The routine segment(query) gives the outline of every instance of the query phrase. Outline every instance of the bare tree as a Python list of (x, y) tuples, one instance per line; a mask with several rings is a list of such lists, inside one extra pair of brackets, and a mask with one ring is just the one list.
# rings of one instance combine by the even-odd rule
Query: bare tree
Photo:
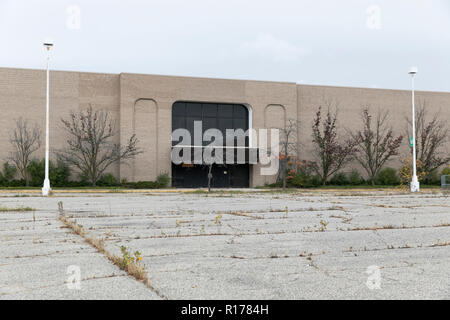
[(297, 135), (299, 124), (297, 120), (293, 119), (289, 119), (286, 124), (284, 128), (279, 128), (280, 132), (280, 168), (279, 175), (282, 181), (282, 186), (284, 190), (286, 188), (287, 172), (288, 166), (288, 162), (290, 158), (297, 155)]
[(384, 112), (378, 111), (378, 112), (374, 126), (372, 123), (372, 116), (370, 113), (369, 108), (365, 107), (361, 113), (361, 117), (363, 124), (363, 129), (355, 134), (351, 134), (356, 144), (357, 151), (355, 154), (355, 158), (365, 170), (372, 185), (375, 185), (375, 179), (379, 172), (386, 162), (394, 156), (398, 155), (399, 148), (403, 139), (402, 135), (395, 137), (394, 136), (392, 128), (388, 125), (389, 115), (388, 111)]
[(40, 138), (41, 132), (38, 126), (29, 127), (28, 122), (22, 118), (18, 118), (20, 119), (15, 120), (16, 126), (12, 135), (10, 138), (10, 142), (13, 146), (13, 150), (10, 155), (8, 159), (13, 162), (18, 171), (23, 179), (25, 180), (26, 186), (29, 186), (29, 181), (30, 179), (28, 170), (28, 166), (31, 160), (31, 156), (34, 152), (40, 148), (41, 142)]
[(108, 112), (100, 110), (94, 111), (91, 106), (86, 110), (75, 113), (71, 112), (68, 120), (61, 119), (65, 131), (69, 133), (69, 137), (67, 141), (68, 147), (58, 152), (60, 159), (77, 168), (81, 173), (86, 175), (94, 187), (107, 168), (114, 163), (119, 162), (123, 162), (133, 158), (142, 152), (137, 146), (138, 139), (133, 134), (122, 148), (119, 144), (111, 141), (116, 134), (115, 125), (115, 121), (110, 118)]
[[(429, 120), (428, 113), (425, 100), (423, 101), (416, 110), (416, 158), (421, 161), (423, 165), (422, 169), (426, 172), (431, 173), (441, 166), (450, 162), (450, 156), (444, 148), (450, 133), (446, 119), (441, 119), (440, 112), (436, 112)], [(413, 127), (410, 119), (406, 118), (408, 125), (406, 131), (408, 136), (411, 136), (409, 128)]]
[(356, 150), (357, 141), (351, 138), (341, 143), (342, 138), (338, 138), (337, 125), (337, 110), (333, 115), (331, 112), (331, 107), (329, 104), (326, 119), (322, 119), (322, 108), (319, 106), (312, 128), (312, 134), (315, 160), (312, 164), (313, 169), (321, 179), (322, 184), (325, 185), (329, 177), (335, 173), (351, 160)]

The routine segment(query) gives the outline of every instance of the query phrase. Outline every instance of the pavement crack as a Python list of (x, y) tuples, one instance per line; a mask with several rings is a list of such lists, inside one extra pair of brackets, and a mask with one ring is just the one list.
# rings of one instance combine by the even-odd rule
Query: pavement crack
[(76, 234), (85, 240), (85, 242), (95, 248), (98, 252), (104, 256), (111, 262), (122, 270), (128, 273), (128, 275), (134, 278), (138, 281), (142, 283), (161, 298), (167, 300), (168, 298), (157, 289), (151, 285), (147, 273), (144, 266), (138, 265), (138, 263), (133, 260), (131, 262), (127, 260), (125, 265), (123, 262), (124, 258), (115, 255), (107, 250), (104, 245), (104, 240), (95, 238), (87, 233), (83, 227), (75, 222), (68, 219), (65, 211), (63, 207), (63, 203), (61, 200), (58, 204), (58, 213), (59, 211), (58, 219), (65, 225), (69, 227)]

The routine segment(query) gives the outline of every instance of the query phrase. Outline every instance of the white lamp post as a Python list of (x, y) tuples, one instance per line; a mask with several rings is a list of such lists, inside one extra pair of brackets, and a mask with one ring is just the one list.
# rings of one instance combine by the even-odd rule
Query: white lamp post
[(47, 50), (47, 65), (46, 72), (47, 76), (46, 93), (46, 133), (45, 156), (45, 177), (43, 186), (42, 191), (43, 196), (48, 196), (50, 190), (51, 190), (50, 186), (49, 173), (49, 70), (50, 50), (53, 45), (53, 40), (44, 40), (44, 46)]
[(413, 171), (412, 180), (410, 186), (411, 193), (412, 192), (419, 192), (420, 190), (420, 184), (417, 177), (416, 160), (416, 142), (415, 119), (415, 107), (414, 84), (414, 78), (418, 71), (418, 67), (411, 67), (409, 73), (411, 75), (412, 83), (412, 135), (413, 157)]

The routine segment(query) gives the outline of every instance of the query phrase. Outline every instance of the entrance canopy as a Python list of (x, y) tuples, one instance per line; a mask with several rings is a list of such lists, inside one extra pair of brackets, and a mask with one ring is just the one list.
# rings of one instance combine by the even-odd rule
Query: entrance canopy
[(219, 164), (256, 164), (258, 161), (258, 148), (242, 147), (212, 146), (177, 145), (172, 147), (171, 159), (174, 164), (199, 164), (208, 165), (212, 163)]

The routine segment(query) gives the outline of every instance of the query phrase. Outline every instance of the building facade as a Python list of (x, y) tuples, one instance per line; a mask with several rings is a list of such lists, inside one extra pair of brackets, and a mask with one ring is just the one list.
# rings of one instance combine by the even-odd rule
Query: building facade
[[(117, 143), (124, 143), (135, 133), (143, 153), (127, 163), (113, 165), (109, 171), (119, 179), (131, 181), (143, 181), (154, 180), (161, 173), (170, 173), (175, 186), (196, 186), (194, 177), (200, 177), (200, 184), (204, 184), (205, 171), (191, 166), (174, 166), (171, 161), (171, 134), (174, 127), (187, 126), (190, 120), (201, 120), (224, 128), (228, 127), (245, 129), (282, 128), (290, 118), (299, 122), (299, 129), (297, 133), (299, 159), (311, 159), (311, 125), (318, 106), (337, 105), (342, 132), (361, 128), (360, 111), (363, 106), (369, 106), (374, 109), (389, 110), (392, 125), (397, 133), (405, 133), (406, 119), (411, 114), (411, 95), (410, 91), (342, 87), (299, 85), (295, 83), (199, 78), (122, 73), (118, 74), (105, 74), (80, 72), (50, 71), (50, 140), (52, 150), (64, 148), (66, 136), (59, 119), (68, 117), (70, 111), (84, 110), (90, 105), (95, 109), (107, 110), (116, 121), (117, 134), (114, 138)], [(45, 129), (45, 95), (46, 75), (44, 70), (0, 68), (0, 161), (5, 161), (11, 150), (9, 138), (14, 126), (14, 119), (23, 117)], [(240, 167), (218, 168), (215, 177), (217, 186), (257, 186), (273, 182), (276, 176), (260, 175), (260, 164), (245, 164)], [(450, 119), (450, 93), (418, 91), (416, 95), (417, 105), (425, 103), (431, 115), (440, 110), (442, 119)], [(405, 139), (401, 152), (408, 154), (409, 140)], [(44, 146), (34, 156), (44, 158)]]

